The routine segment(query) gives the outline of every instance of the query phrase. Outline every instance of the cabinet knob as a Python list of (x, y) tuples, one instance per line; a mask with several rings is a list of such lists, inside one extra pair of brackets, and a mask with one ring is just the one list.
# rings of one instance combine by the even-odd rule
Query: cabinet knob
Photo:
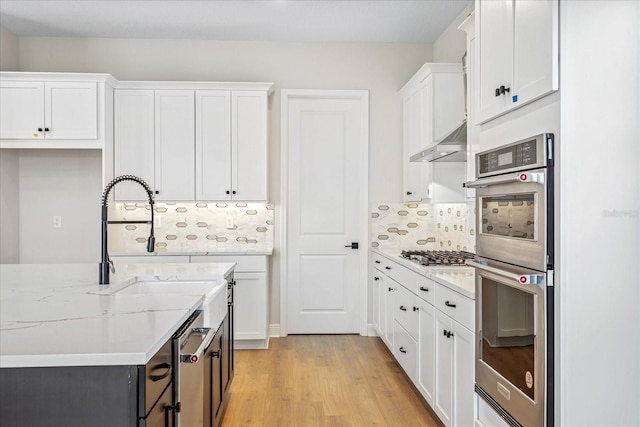
[(229, 195), (230, 193), (229, 189), (228, 191), (227, 189), (226, 194)]
[(419, 310), (419, 308), (415, 306), (414, 305), (413, 310), (414, 312)]
[(159, 194), (160, 193), (159, 190), (155, 190), (155, 194)]
[(43, 132), (43, 128), (38, 128), (38, 132)]
[(377, 281), (381, 279), (378, 277), (374, 277), (374, 281), (375, 280)]
[(443, 329), (443, 336), (447, 337), (448, 338), (452, 337), (454, 335), (452, 331), (449, 331), (445, 329), (444, 331)]
[(413, 194), (413, 192), (409, 191), (407, 191), (406, 194), (407, 195), (409, 196)]
[(45, 132), (49, 132), (51, 130), (49, 128), (45, 127), (44, 130)]
[(394, 290), (393, 288), (389, 287), (388, 290), (390, 292)]
[(232, 194), (234, 194), (235, 196), (236, 192), (235, 189), (234, 191), (233, 189)]

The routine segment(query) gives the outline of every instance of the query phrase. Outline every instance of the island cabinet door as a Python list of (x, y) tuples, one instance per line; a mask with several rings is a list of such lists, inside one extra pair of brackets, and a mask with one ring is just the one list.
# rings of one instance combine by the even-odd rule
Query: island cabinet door
[(138, 427), (174, 427), (171, 406), (172, 400), (171, 391), (171, 387), (168, 387), (161, 396), (159, 400), (153, 408), (147, 417), (139, 420)]

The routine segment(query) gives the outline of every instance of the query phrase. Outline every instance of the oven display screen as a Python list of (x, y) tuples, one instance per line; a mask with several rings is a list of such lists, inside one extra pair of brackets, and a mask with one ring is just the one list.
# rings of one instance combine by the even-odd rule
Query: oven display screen
[(491, 172), (496, 172), (508, 169), (525, 167), (537, 164), (536, 139), (524, 142), (519, 144), (496, 150), (478, 156), (479, 162), (479, 174), (483, 174)]
[(534, 385), (536, 380), (535, 363), (535, 328), (534, 295), (489, 279), (482, 276), (481, 313), (482, 318), (480, 358), (503, 377), (529, 397), (534, 400)]

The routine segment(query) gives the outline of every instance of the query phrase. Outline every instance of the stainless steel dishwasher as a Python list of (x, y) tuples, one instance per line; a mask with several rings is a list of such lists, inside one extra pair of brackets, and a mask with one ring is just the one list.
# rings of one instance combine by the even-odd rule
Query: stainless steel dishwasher
[(173, 389), (174, 427), (203, 427), (205, 414), (210, 412), (211, 399), (205, 399), (210, 380), (206, 377), (212, 375), (207, 367), (205, 355), (217, 331), (213, 328), (203, 327), (204, 316), (202, 311), (196, 311), (173, 336), (173, 348), (174, 376)]

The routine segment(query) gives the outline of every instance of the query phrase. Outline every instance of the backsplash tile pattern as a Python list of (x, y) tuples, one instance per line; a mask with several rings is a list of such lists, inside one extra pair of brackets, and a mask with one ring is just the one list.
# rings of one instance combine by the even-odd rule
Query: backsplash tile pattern
[(440, 204), (406, 203), (382, 204), (373, 207), (371, 215), (371, 247), (390, 250), (422, 249), (427, 250), (462, 250), (475, 253), (475, 203), (444, 203)]
[[(272, 204), (262, 203), (229, 202), (205, 203), (167, 203), (155, 203), (156, 226), (155, 231), (157, 252), (236, 250), (264, 250), (273, 248), (274, 224), (274, 209)], [(111, 252), (144, 252), (149, 231), (149, 225), (109, 225), (110, 248)], [(119, 220), (148, 220), (150, 216), (150, 205), (143, 203), (115, 203), (110, 212), (110, 219)], [(233, 227), (227, 228), (227, 219), (232, 217)], [(158, 228), (158, 218), (161, 224)]]

